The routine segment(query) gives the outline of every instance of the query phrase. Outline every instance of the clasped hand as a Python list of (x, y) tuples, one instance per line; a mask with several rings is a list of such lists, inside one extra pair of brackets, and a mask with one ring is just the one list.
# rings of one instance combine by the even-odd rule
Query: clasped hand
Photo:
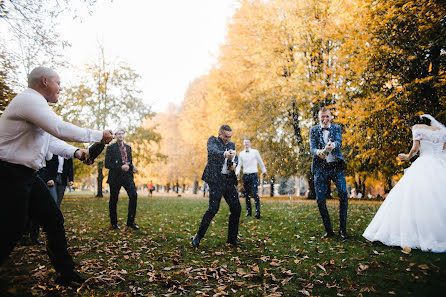
[(228, 160), (233, 160), (236, 154), (235, 150), (231, 150), (233, 149), (226, 151), (225, 150), (224, 157), (230, 159)]
[(398, 156), (398, 158), (402, 161), (406, 161), (410, 159), (408, 154), (400, 153)]
[(328, 142), (325, 147), (324, 149), (317, 150), (317, 153), (316, 153), (318, 157), (324, 160), (325, 159), (327, 155), (323, 152), (325, 151), (328, 152), (332, 152), (335, 147), (335, 143), (333, 142)]

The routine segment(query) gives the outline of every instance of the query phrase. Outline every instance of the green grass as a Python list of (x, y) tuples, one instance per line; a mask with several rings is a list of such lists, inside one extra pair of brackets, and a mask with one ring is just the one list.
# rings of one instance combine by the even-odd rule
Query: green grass
[[(435, 296), (446, 289), (446, 254), (436, 254), (413, 250), (406, 255), (399, 248), (366, 241), (361, 235), (379, 207), (379, 202), (351, 202), (349, 206), (348, 227), (350, 239), (343, 241), (338, 237), (326, 240), (320, 239), (323, 229), (315, 201), (262, 200), (262, 219), (246, 218), (242, 210), (239, 239), (248, 245), (238, 249), (226, 245), (228, 208), (223, 200), (221, 206), (198, 250), (191, 248), (190, 239), (197, 230), (202, 216), (207, 207), (207, 198), (143, 197), (138, 200), (137, 222), (142, 229), (138, 231), (128, 230), (114, 231), (110, 229), (108, 215), (108, 198), (103, 199), (69, 196), (62, 204), (70, 250), (83, 275), (90, 278), (86, 284), (79, 289), (57, 287), (53, 280), (55, 273), (45, 253), (45, 249), (40, 247), (17, 247), (6, 264), (0, 268), (0, 296), (197, 296), (388, 296)], [(121, 198), (118, 205), (118, 214), (121, 226), (125, 224), (128, 199)], [(338, 226), (337, 214), (338, 201), (329, 201), (329, 209), (334, 227)]]

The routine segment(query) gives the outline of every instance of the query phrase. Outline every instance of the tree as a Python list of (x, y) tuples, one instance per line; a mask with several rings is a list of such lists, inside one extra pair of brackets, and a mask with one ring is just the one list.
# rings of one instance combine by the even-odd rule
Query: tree
[(0, 53), (0, 57), (3, 63), (0, 66), (0, 115), (1, 115), (3, 111), (15, 95), (13, 91), (9, 86), (8, 77), (9, 73), (13, 70), (13, 67), (10, 62), (6, 59), (5, 58), (4, 54)]
[(391, 1), (368, 1), (366, 12), (362, 21), (368, 34), (367, 43), (362, 42), (361, 51), (365, 54), (356, 63), (364, 66), (355, 95), (342, 102), (345, 116), (343, 120), (347, 128), (347, 143), (351, 148), (351, 158), (355, 160), (353, 164), (357, 171), (382, 176), (391, 187), (391, 178), (402, 171), (401, 163), (396, 159), (397, 154), (407, 150), (410, 145), (410, 133), (405, 124), (405, 120), (416, 114), (430, 113), (442, 121), (446, 121), (445, 72), (446, 58), (444, 54), (446, 41), (445, 5), (440, 1), (409, 1), (393, 0)]
[[(59, 111), (64, 118), (73, 123), (82, 123), (82, 125), (100, 130), (103, 130), (114, 125), (125, 127), (131, 139), (136, 142), (137, 135), (147, 137), (143, 141), (159, 141), (159, 136), (151, 130), (145, 131), (139, 128), (144, 119), (153, 115), (150, 110), (142, 101), (138, 96), (141, 92), (136, 86), (139, 75), (132, 70), (128, 65), (122, 62), (111, 63), (107, 61), (104, 48), (100, 46), (100, 54), (97, 61), (86, 66), (86, 73), (79, 84), (71, 87), (67, 91), (67, 96), (63, 107)], [(98, 167), (98, 187), (97, 196), (102, 198), (102, 167), (103, 157), (97, 159)], [(140, 153), (139, 157), (146, 157)], [(151, 160), (148, 154), (146, 159)]]
[(10, 79), (14, 85), (9, 87), (21, 86), (26, 83), (26, 79), (32, 69), (43, 64), (58, 67), (65, 65), (66, 59), (63, 55), (63, 49), (70, 45), (66, 40), (62, 39), (57, 30), (58, 26), (58, 17), (63, 14), (74, 18), (78, 18), (82, 10), (86, 9), (89, 13), (97, 0), (51, 0), (47, 1), (25, 0), (18, 1), (8, 0), (4, 0), (0, 2), (0, 23), (9, 30), (4, 31), (0, 31), (0, 49), (4, 55), (9, 58), (15, 68), (14, 72), (9, 73)]

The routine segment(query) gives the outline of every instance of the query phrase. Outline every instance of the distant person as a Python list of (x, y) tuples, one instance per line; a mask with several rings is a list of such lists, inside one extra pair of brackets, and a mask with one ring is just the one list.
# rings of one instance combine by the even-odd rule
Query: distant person
[(332, 117), (330, 110), (324, 107), (319, 110), (318, 116), (320, 123), (312, 127), (310, 131), (310, 149), (313, 159), (311, 169), (314, 175), (314, 184), (316, 193), (316, 197), (319, 210), (326, 232), (323, 237), (330, 237), (334, 236), (330, 218), (326, 205), (326, 195), (331, 179), (335, 183), (339, 196), (339, 217), (340, 225), (339, 234), (342, 239), (348, 238), (346, 230), (348, 202), (346, 183), (344, 172), (346, 165), (344, 158), (340, 149), (342, 145), (342, 132), (340, 126), (331, 123)]
[(134, 175), (137, 171), (137, 169), (132, 162), (132, 151), (130, 146), (124, 143), (125, 135), (125, 130), (119, 127), (115, 132), (116, 142), (107, 147), (105, 158), (105, 166), (109, 171), (107, 183), (109, 183), (110, 189), (109, 212), (111, 225), (113, 229), (118, 230), (122, 228), (118, 225), (117, 214), (117, 206), (118, 198), (121, 187), (124, 187), (129, 197), (127, 227), (138, 230), (139, 226), (135, 224), (135, 220), (137, 205), (137, 192), (134, 180)]
[(51, 160), (47, 161), (46, 172), (47, 170), (47, 186), (53, 187), (57, 206), (60, 208), (64, 195), (67, 185), (72, 186), (74, 181), (73, 166), (73, 162), (72, 158), (67, 159), (61, 156), (54, 155)]
[(218, 137), (211, 136), (207, 141), (208, 161), (203, 173), (202, 178), (209, 186), (209, 207), (204, 214), (197, 233), (192, 240), (192, 246), (196, 248), (199, 246), (201, 240), (204, 236), (214, 216), (218, 212), (222, 196), (223, 196), (230, 209), (230, 213), (228, 227), (228, 235), (226, 243), (236, 246), (237, 245), (243, 245), (237, 240), (241, 208), (236, 187), (237, 183), (237, 178), (235, 174), (235, 170), (237, 163), (237, 158), (234, 143), (230, 142), (232, 135), (232, 129), (227, 125), (222, 125), (218, 132)]
[(446, 148), (446, 127), (430, 115), (421, 115), (408, 119), (408, 126), (412, 129), (413, 141), (412, 147), (407, 154), (402, 153), (397, 156), (401, 161), (408, 161), (420, 150), (420, 155), (405, 172), (402, 177), (389, 193), (387, 197), (378, 210), (375, 216), (362, 235), (370, 241), (379, 241), (384, 244), (390, 246), (408, 247), (412, 249), (419, 249), (426, 251), (442, 253), (446, 252), (446, 159), (442, 159)]
[(350, 198), (356, 198), (357, 197), (356, 190), (355, 188), (352, 188), (350, 194)]
[(152, 196), (154, 195), (152, 194), (155, 189), (155, 186), (154, 186), (152, 181), (150, 181), (150, 183), (148, 185), (148, 189), (151, 197)]
[(203, 197), (206, 197), (206, 193), (210, 192), (209, 191), (209, 187), (207, 183), (205, 181), (203, 184)]
[(243, 169), (243, 175), (242, 180), (244, 192), (246, 203), (247, 212), (246, 216), (252, 216), (251, 197), (253, 197), (255, 201), (256, 213), (255, 217), (260, 220), (261, 213), (260, 208), (261, 208), (259, 195), (258, 194), (258, 164), (260, 167), (263, 175), (267, 174), (266, 173), (266, 169), (258, 150), (251, 148), (251, 142), (249, 138), (244, 138), (244, 144), (245, 150), (240, 152), (238, 158), (238, 164), (236, 170), (236, 175), (239, 176), (242, 167)]
[(38, 67), (32, 70), (28, 78), (28, 88), (13, 98), (0, 118), (0, 187), (2, 191), (2, 204), (0, 208), (0, 264), (4, 263), (15, 246), (22, 236), (28, 216), (42, 226), (46, 234), (48, 255), (58, 275), (55, 282), (62, 285), (70, 285), (74, 283), (81, 283), (85, 280), (74, 270), (74, 263), (67, 249), (67, 242), (65, 233), (63, 216), (50, 194), (46, 185), (35, 173), (44, 166), (46, 157), (49, 152), (69, 158), (75, 157), (81, 160), (85, 160), (89, 157), (88, 150), (79, 149), (66, 143), (61, 140), (80, 142), (96, 142), (109, 143), (113, 137), (111, 130), (100, 131), (81, 128), (63, 121), (56, 115), (48, 103), (57, 103), (61, 89), (59, 76), (54, 70), (44, 67)]

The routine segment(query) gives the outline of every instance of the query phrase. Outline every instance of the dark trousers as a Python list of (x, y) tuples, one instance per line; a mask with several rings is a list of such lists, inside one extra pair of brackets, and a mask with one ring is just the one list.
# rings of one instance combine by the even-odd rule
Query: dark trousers
[(319, 171), (314, 173), (314, 184), (316, 193), (316, 197), (319, 210), (326, 232), (332, 232), (332, 227), (331, 222), (328, 211), (326, 205), (326, 194), (331, 180), (335, 183), (339, 196), (339, 204), (340, 202), (339, 210), (340, 230), (346, 231), (346, 226), (348, 205), (348, 201), (346, 184), (345, 177), (343, 171), (331, 168)]
[(242, 180), (245, 194), (247, 213), (250, 214), (252, 213), (251, 202), (251, 197), (253, 197), (255, 202), (256, 212), (256, 214), (260, 215), (260, 200), (258, 194), (258, 177), (256, 173), (251, 173), (253, 174), (243, 174)]
[(117, 206), (118, 198), (121, 187), (125, 189), (129, 198), (128, 211), (127, 225), (133, 224), (135, 221), (136, 212), (137, 204), (137, 192), (136, 187), (134, 183), (133, 178), (125, 176), (122, 177), (116, 180), (117, 181), (110, 182), (110, 194), (109, 207), (110, 221), (112, 225), (117, 224), (118, 220), (117, 219)]
[(228, 242), (233, 242), (237, 240), (238, 231), (241, 208), (236, 188), (232, 179), (223, 175), (220, 181), (215, 183), (209, 183), (209, 206), (203, 217), (197, 234), (200, 239), (204, 237), (207, 230), (213, 218), (218, 212), (222, 196), (223, 196), (230, 209), (230, 213), (228, 227), (228, 236), (227, 238)]
[(44, 182), (30, 169), (24, 166), (9, 163), (0, 161), (0, 186), (1, 192), (0, 223), (0, 264), (4, 263), (24, 232), (28, 217), (34, 222), (42, 226), (47, 235), (47, 253), (56, 271), (63, 273), (67, 273), (73, 270), (74, 264), (72, 259), (67, 250), (67, 243), (65, 233), (63, 216), (49, 192)]
[(63, 181), (62, 183), (62, 175), (60, 174), (58, 174), (55, 181), (55, 185), (54, 185), (56, 188), (57, 199), (56, 203), (59, 209), (62, 202), (66, 187), (66, 185)]
[(22, 236), (21, 243), (22, 245), (31, 244), (37, 241), (39, 237), (40, 233), (40, 227), (38, 223), (34, 222), (29, 218), (28, 219)]

